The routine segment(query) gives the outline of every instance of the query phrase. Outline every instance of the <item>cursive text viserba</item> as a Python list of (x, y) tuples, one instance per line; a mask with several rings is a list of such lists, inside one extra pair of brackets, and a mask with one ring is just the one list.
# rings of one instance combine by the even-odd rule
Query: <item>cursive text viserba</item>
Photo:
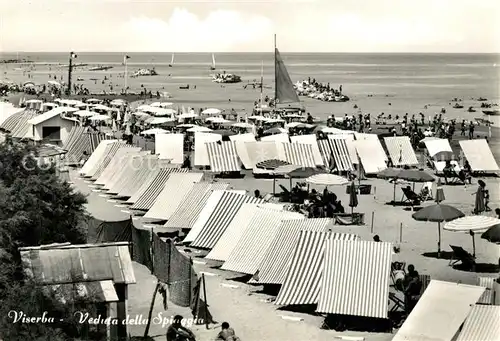
[(36, 317), (27, 316), (23, 311), (18, 311), (12, 310), (8, 312), (8, 317), (12, 319), (14, 324), (15, 323), (54, 323), (55, 321), (56, 320), (52, 317), (48, 317), (47, 315), (47, 311), (43, 312), (42, 316)]

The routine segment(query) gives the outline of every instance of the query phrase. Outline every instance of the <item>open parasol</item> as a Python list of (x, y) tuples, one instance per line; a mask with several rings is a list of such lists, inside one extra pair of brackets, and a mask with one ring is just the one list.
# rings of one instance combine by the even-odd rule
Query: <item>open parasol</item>
[(500, 244), (500, 224), (495, 224), (497, 225), (492, 226), (485, 232), (481, 235), (481, 238), (486, 240), (492, 243)]
[(344, 185), (350, 182), (349, 181), (349, 180), (343, 177), (337, 175), (327, 173), (323, 174), (319, 174), (313, 175), (306, 179), (307, 184), (320, 185), (328, 186), (335, 185)]
[(440, 257), (441, 245), (441, 223), (446, 222), (452, 221), (465, 216), (465, 214), (456, 208), (451, 206), (437, 203), (437, 204), (425, 207), (418, 211), (413, 214), (412, 218), (418, 221), (423, 221), (438, 222), (438, 258)]

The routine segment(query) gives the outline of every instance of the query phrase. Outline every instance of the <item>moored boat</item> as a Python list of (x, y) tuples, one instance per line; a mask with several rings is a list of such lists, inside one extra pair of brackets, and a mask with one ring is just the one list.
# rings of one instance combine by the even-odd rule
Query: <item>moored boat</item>
[(486, 115), (495, 116), (500, 115), (500, 110), (483, 110), (483, 113)]

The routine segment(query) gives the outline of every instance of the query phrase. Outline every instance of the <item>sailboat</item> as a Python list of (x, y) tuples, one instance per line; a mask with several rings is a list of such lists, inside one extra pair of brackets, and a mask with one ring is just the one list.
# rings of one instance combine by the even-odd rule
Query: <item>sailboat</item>
[(274, 36), (275, 52), (275, 88), (274, 101), (273, 99), (275, 109), (281, 111), (285, 110), (289, 111), (290, 110), (299, 112), (303, 111), (301, 103), (298, 96), (285, 65), (283, 60), (277, 47), (276, 46), (276, 35)]
[(172, 53), (170, 65), (169, 63), (169, 67), (173, 67), (174, 61), (174, 53)]
[(210, 68), (210, 70), (216, 70), (216, 68), (215, 57), (213, 53), (212, 54), (212, 64)]

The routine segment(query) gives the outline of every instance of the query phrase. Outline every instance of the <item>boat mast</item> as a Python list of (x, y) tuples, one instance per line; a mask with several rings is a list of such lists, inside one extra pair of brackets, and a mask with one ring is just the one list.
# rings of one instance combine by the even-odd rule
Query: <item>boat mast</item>
[(276, 56), (276, 34), (274, 34), (274, 55), (275, 73), (275, 81), (274, 98), (274, 107), (277, 108), (277, 92), (278, 94), (277, 85), (277, 73)]
[(264, 64), (262, 59), (261, 64), (261, 72), (260, 87), (261, 85), (260, 92), (260, 112), (262, 116), (263, 97), (263, 73), (264, 69), (263, 68)]

